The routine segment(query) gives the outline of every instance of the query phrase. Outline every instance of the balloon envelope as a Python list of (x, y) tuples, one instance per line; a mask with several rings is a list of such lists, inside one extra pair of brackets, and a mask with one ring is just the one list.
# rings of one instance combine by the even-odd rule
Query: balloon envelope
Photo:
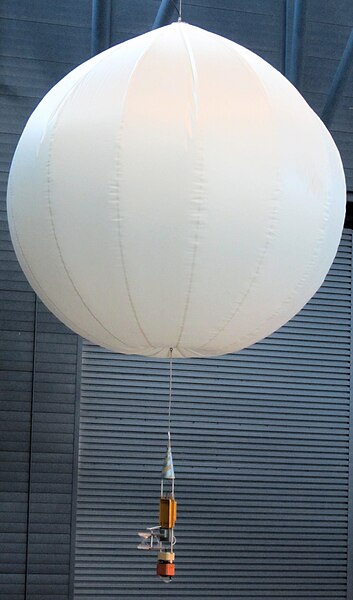
[(73, 330), (92, 341), (114, 351), (164, 357), (173, 347), (175, 356), (206, 356), (236, 351), (268, 335), (293, 317), (319, 288), (333, 261), (342, 231), (345, 206), (345, 183), (340, 156), (328, 131), (293, 86), (282, 75), (255, 54), (226, 39), (182, 22), (147, 33), (106, 51), (75, 69), (50, 91), (31, 116), (18, 145), (11, 169), (8, 192), (8, 209), (11, 234), (17, 257), (30, 283), (48, 308)]

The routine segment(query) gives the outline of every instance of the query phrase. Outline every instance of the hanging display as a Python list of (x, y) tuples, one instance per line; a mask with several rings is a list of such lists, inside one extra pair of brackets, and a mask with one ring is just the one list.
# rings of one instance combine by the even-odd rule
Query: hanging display
[(30, 118), (17, 147), (9, 178), (8, 209), (11, 234), (17, 257), (31, 285), (48, 308), (67, 325), (87, 339), (116, 352), (165, 357), (173, 347), (173, 357), (218, 355), (242, 349), (272, 333), (297, 313), (321, 285), (331, 265), (340, 240), (345, 210), (345, 181), (339, 153), (327, 129), (297, 91), (280, 73), (252, 52), (224, 38), (184, 23), (175, 23), (113, 47), (76, 68), (48, 93)]
[[(175, 479), (170, 438), (170, 431), (169, 433), (167, 451), (162, 471), (161, 480), (161, 490), (159, 510), (159, 525), (154, 527), (147, 528), (147, 530), (142, 532), (138, 532), (140, 539), (138, 549), (150, 551), (158, 551), (157, 558), (156, 574), (167, 583), (171, 581), (175, 574), (175, 555), (174, 548), (176, 541), (174, 534), (174, 529), (176, 521), (177, 508), (177, 504), (174, 493), (174, 479)], [(165, 489), (168, 482), (170, 483), (169, 489)]]

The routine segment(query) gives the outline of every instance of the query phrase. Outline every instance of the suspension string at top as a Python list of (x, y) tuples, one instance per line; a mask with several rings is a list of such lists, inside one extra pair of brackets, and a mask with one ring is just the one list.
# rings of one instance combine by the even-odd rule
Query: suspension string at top
[[(182, 0), (179, 1), (178, 6), (177, 4), (177, 0), (171, 0), (178, 14), (178, 22), (181, 22), (182, 20)], [(179, 4), (179, 9), (178, 7)]]
[(168, 441), (169, 447), (171, 444), (171, 416), (172, 394), (172, 358), (173, 348), (170, 348), (169, 353), (170, 362), (169, 363), (169, 397), (168, 418)]

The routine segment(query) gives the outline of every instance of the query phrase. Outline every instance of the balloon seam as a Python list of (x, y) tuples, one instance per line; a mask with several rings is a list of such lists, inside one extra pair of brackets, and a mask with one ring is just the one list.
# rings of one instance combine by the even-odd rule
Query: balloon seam
[[(325, 235), (329, 218), (329, 209), (331, 198), (330, 187), (328, 186), (323, 214), (323, 220), (320, 233), (317, 238), (315, 247), (311, 255), (311, 259), (308, 263), (304, 273), (291, 293), (286, 297), (278, 308), (264, 321), (263, 320), (256, 329), (239, 339), (239, 341), (242, 347), (247, 346), (247, 341), (255, 336), (261, 329), (261, 328), (266, 321), (270, 321), (278, 316), (286, 305), (293, 300), (298, 293), (305, 284), (316, 266), (320, 254), (319, 252), (325, 239)], [(330, 164), (329, 154), (327, 151), (327, 144), (325, 144), (327, 159)], [(324, 276), (320, 284), (321, 286), (325, 278)], [(224, 352), (228, 352), (226, 348)], [(277, 327), (273, 330), (276, 331)]]
[[(178, 338), (176, 346), (181, 354), (179, 346), (184, 332), (186, 321), (191, 302), (191, 298), (196, 266), (197, 252), (200, 242), (200, 236), (201, 214), (205, 204), (204, 194), (205, 182), (204, 162), (202, 152), (201, 143), (197, 141), (197, 137), (195, 133), (195, 170), (199, 172), (198, 181), (194, 181), (192, 188), (191, 204), (196, 205), (196, 217), (191, 220), (195, 220), (194, 231), (193, 248), (192, 255), (190, 273), (183, 314)], [(198, 115), (197, 80), (197, 71), (194, 56), (188, 39), (182, 27), (177, 28), (181, 35), (189, 60), (191, 69), (193, 84), (192, 97), (193, 95), (194, 116), (194, 134), (197, 129)]]
[(157, 29), (152, 38), (148, 47), (143, 49), (136, 61), (128, 79), (126, 90), (122, 102), (122, 114), (119, 131), (119, 136), (116, 142), (116, 154), (115, 159), (116, 179), (114, 183), (114, 187), (116, 191), (115, 196), (116, 201), (115, 203), (117, 218), (117, 232), (118, 242), (125, 284), (130, 306), (138, 328), (144, 339), (149, 346), (154, 347), (149, 339), (143, 327), (134, 302), (132, 296), (127, 269), (125, 254), (122, 238), (122, 222), (120, 188), (120, 177), (122, 169), (121, 150), (121, 144), (120, 140), (122, 136), (124, 119), (124, 110), (129, 91), (129, 87), (139, 65), (148, 52), (151, 48), (156, 38), (161, 35), (161, 29)]
[[(36, 288), (34, 291), (45, 303), (47, 307), (51, 306), (55, 308), (51, 311), (61, 320), (77, 333), (83, 337), (89, 337), (93, 342), (98, 344), (98, 340), (96, 340), (88, 333), (80, 327), (79, 329), (57, 306), (47, 295), (42, 288), (28, 263), (21, 245), (15, 223), (15, 222), (9, 209), (9, 215), (11, 219), (11, 226), (18, 248), (21, 253), (21, 266), (24, 264), (29, 278), (33, 281)], [(80, 329), (80, 331), (76, 330)]]
[[(266, 235), (266, 241), (262, 250), (259, 254), (257, 265), (253, 275), (249, 283), (240, 300), (231, 314), (225, 321), (221, 327), (203, 344), (198, 349), (202, 349), (215, 340), (229, 325), (239, 312), (254, 286), (259, 276), (262, 265), (267, 256), (274, 238), (273, 234), (275, 226), (278, 221), (278, 216), (280, 189), (279, 183), (280, 177), (277, 166), (276, 181), (276, 185), (273, 192), (273, 203), (271, 209), (271, 215), (268, 221)], [(271, 100), (265, 85), (257, 77), (256, 79), (260, 87), (264, 92), (264, 97), (266, 98), (268, 107), (271, 107)], [(245, 67), (252, 75), (256, 74), (254, 69), (249, 64), (247, 60), (243, 57), (238, 55), (241, 61)], [(232, 42), (228, 44), (228, 40), (226, 40), (228, 46), (233, 50)], [(274, 125), (272, 122), (272, 128), (275, 133)]]
[(48, 147), (47, 172), (47, 194), (48, 208), (53, 234), (59, 257), (65, 272), (73, 288), (83, 305), (94, 320), (101, 326), (103, 330), (125, 347), (129, 348), (128, 344), (120, 339), (107, 329), (101, 321), (96, 316), (83, 298), (73, 280), (69, 270), (64, 260), (62, 252), (57, 235), (51, 199), (51, 183), (52, 179), (51, 174), (51, 161), (53, 150), (54, 138), (61, 114), (66, 104), (70, 100), (72, 93), (73, 95), (78, 87), (87, 79), (91, 72), (91, 70), (89, 70), (82, 79), (75, 83), (62, 100), (59, 107), (55, 113), (55, 120), (50, 137)]
[(114, 186), (111, 182), (110, 188), (114, 187), (115, 192), (115, 204), (117, 228), (117, 233), (118, 243), (126, 290), (132, 312), (134, 316), (138, 328), (145, 341), (149, 346), (153, 346), (143, 328), (137, 312), (135, 304), (133, 300), (127, 272), (125, 253), (122, 237), (122, 225), (121, 227), (122, 218), (120, 189), (120, 184), (122, 168), (121, 151), (121, 139), (123, 131), (124, 116), (125, 106), (129, 91), (129, 87), (133, 77), (140, 63), (148, 51), (151, 47), (156, 36), (154, 35), (152, 40), (148, 48), (144, 48), (137, 58), (128, 80), (122, 102), (121, 117), (118, 138), (116, 142), (115, 155), (115, 177)]

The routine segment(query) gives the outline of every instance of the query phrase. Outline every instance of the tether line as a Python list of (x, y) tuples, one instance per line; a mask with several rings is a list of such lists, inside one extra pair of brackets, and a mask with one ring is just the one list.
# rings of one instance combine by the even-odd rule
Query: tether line
[(168, 438), (169, 444), (170, 446), (171, 436), (171, 417), (172, 395), (172, 379), (173, 371), (172, 358), (173, 348), (170, 348), (169, 351), (169, 396), (168, 417)]

